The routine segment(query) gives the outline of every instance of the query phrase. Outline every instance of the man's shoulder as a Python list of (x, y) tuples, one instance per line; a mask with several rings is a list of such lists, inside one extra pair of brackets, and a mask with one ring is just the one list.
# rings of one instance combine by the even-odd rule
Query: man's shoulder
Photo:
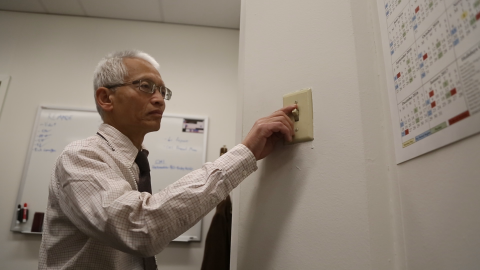
[(98, 137), (99, 136), (91, 136), (89, 137), (84, 139), (76, 140), (68, 144), (64, 149), (60, 155), (60, 158), (64, 157), (73, 156), (77, 156), (97, 154), (103, 152), (103, 147), (101, 147)]
[(89, 137), (84, 139), (76, 140), (70, 143), (65, 147), (63, 152), (78, 151), (79, 151), (90, 148), (95, 149), (98, 144), (98, 140), (97, 136), (91, 136)]

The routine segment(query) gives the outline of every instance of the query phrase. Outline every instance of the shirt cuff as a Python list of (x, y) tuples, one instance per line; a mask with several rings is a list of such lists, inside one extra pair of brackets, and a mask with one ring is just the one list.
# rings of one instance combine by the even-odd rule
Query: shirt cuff
[(223, 155), (215, 161), (225, 172), (230, 183), (232, 184), (233, 188), (237, 187), (244, 179), (257, 170), (257, 162), (255, 157), (251, 151), (243, 144), (239, 144)]

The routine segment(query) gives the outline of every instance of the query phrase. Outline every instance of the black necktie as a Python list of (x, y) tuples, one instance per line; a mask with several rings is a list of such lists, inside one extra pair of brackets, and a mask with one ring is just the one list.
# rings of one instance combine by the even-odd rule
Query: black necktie
[[(138, 191), (143, 192), (147, 192), (152, 194), (151, 182), (150, 171), (149, 163), (146, 155), (143, 150), (138, 152), (135, 162), (138, 166), (140, 171), (139, 178), (138, 187)], [(155, 270), (157, 269), (155, 257), (153, 256), (151, 257), (143, 258), (144, 264), (144, 269), (149, 270)]]

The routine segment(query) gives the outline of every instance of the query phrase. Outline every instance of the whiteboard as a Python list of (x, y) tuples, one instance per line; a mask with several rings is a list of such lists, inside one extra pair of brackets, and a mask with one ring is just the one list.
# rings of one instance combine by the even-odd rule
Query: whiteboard
[[(21, 183), (14, 209), (14, 215), (12, 221), (11, 230), (16, 232), (38, 234), (42, 233), (31, 232), (34, 212), (46, 212), (48, 197), (48, 188), (53, 167), (57, 158), (69, 143), (95, 135), (99, 127), (103, 121), (95, 110), (65, 108), (40, 106), (34, 123)], [(151, 169), (152, 189), (154, 193), (173, 183), (191, 171), (201, 168), (206, 159), (206, 152), (208, 121), (207, 117), (164, 114), (162, 119), (160, 131), (147, 134), (144, 141), (144, 145), (149, 151), (149, 160)], [(201, 220), (196, 225), (174, 240), (184, 242), (201, 240)], [(29, 217), (26, 223), (17, 224), (17, 205), (22, 205), (28, 203)]]

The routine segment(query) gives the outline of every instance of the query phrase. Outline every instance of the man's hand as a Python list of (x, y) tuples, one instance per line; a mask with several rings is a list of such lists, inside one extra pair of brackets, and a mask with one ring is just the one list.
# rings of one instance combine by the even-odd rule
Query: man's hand
[(298, 106), (296, 105), (290, 105), (279, 110), (267, 117), (257, 120), (252, 128), (242, 143), (251, 150), (257, 160), (261, 160), (272, 152), (276, 143), (283, 139), (289, 142), (291, 142), (294, 135), (294, 124), (288, 115)]

